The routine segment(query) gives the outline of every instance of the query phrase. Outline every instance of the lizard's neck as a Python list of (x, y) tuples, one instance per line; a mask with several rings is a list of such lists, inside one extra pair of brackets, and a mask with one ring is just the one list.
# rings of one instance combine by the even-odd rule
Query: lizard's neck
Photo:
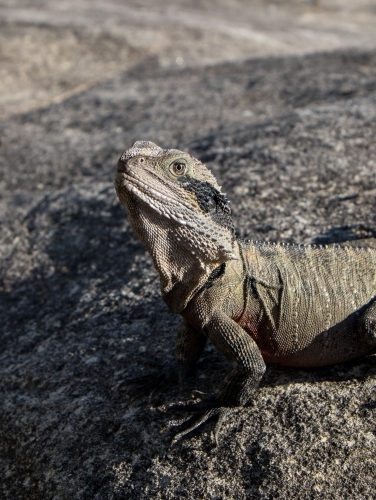
[(198, 259), (186, 252), (181, 252), (180, 258), (171, 262), (169, 269), (162, 265), (158, 258), (153, 260), (156, 267), (160, 274), (162, 297), (171, 310), (177, 313), (181, 313), (186, 307), (190, 301), (197, 292), (205, 283), (213, 270), (218, 265), (212, 264), (201, 268), (202, 264)]
[[(159, 273), (163, 299), (172, 311), (180, 313), (184, 310), (189, 302), (206, 281), (214, 269), (221, 265), (225, 261), (223, 257), (209, 256), (202, 235), (198, 235), (197, 239), (187, 237), (184, 226), (180, 226), (171, 222), (165, 225), (160, 225), (160, 219), (154, 219), (153, 213), (142, 211), (132, 225), (135, 232), (147, 248), (152, 258), (155, 267)], [(233, 258), (239, 258), (238, 246), (236, 243)]]

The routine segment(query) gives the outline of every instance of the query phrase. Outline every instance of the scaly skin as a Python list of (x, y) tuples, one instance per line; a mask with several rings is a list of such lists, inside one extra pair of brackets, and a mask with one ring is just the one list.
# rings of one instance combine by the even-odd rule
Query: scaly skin
[(196, 403), (172, 405), (170, 411), (193, 411), (200, 417), (187, 428), (175, 436), (175, 441), (214, 416), (218, 417), (215, 432), (216, 439), (224, 417), (248, 402), (265, 372), (265, 362), (298, 367), (315, 367), (338, 363), (373, 352), (376, 348), (376, 250), (350, 247), (323, 247), (246, 242), (236, 240), (229, 206), (215, 179), (205, 166), (188, 154), (175, 150), (163, 150), (151, 142), (138, 141), (120, 157), (115, 186), (120, 201), (126, 208), (133, 230), (147, 248), (160, 275), (162, 296), (169, 307), (183, 317), (177, 344), (177, 363), (161, 370), (160, 376), (143, 377), (132, 382), (146, 382), (145, 388), (151, 390), (178, 374), (181, 381), (193, 369), (209, 337), (220, 352), (236, 363), (236, 368), (227, 375), (222, 383), (210, 397)]

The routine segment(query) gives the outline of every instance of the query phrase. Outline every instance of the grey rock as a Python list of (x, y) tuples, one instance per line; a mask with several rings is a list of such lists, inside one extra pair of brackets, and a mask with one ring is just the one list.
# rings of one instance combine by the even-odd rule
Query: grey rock
[[(142, 245), (135, 239), (111, 184), (119, 154), (136, 139), (149, 139), (165, 147), (187, 149), (210, 166), (231, 199), (240, 234), (251, 239), (325, 243), (362, 240), (362, 244), (374, 244), (376, 177), (376, 52), (347, 51), (295, 57), (266, 58), (195, 68), (160, 68), (155, 57), (50, 107), (12, 116), (0, 123), (1, 223), (0, 478), (2, 499), (15, 499), (234, 498), (373, 498), (375, 485), (375, 357), (323, 369), (299, 370), (270, 367), (255, 402), (225, 423), (218, 448), (213, 447), (208, 427), (170, 449), (171, 432), (158, 433), (169, 418), (151, 405), (147, 397), (129, 403), (117, 386), (127, 376), (148, 372), (147, 357), (164, 362), (172, 358), (178, 320), (160, 300), (158, 278)], [(191, 385), (205, 392), (218, 382), (229, 364), (209, 346)], [(182, 398), (181, 390), (174, 386), (162, 394), (154, 406)]]

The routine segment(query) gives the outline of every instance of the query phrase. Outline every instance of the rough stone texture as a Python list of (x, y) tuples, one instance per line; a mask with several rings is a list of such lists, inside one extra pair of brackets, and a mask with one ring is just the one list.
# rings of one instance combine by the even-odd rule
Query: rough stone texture
[[(6, 499), (164, 499), (375, 498), (375, 392), (371, 391), (376, 374), (375, 356), (315, 371), (270, 367), (254, 402), (225, 423), (218, 448), (211, 447), (210, 426), (170, 449), (171, 431), (158, 433), (168, 417), (150, 406), (147, 396), (129, 404), (125, 393), (116, 390), (123, 377), (151, 370), (142, 362), (148, 358), (167, 361), (173, 357), (178, 318), (169, 312), (160, 299), (157, 276), (142, 245), (134, 237), (112, 187), (112, 179), (119, 154), (136, 139), (152, 140), (162, 146), (188, 150), (210, 166), (232, 201), (240, 236), (257, 239), (323, 243), (362, 239), (364, 244), (374, 244), (376, 179), (376, 51), (347, 51), (230, 62), (193, 68), (160, 65), (157, 56), (140, 54), (139, 63), (59, 102), (23, 114), (13, 113), (0, 122), (1, 317), (0, 384), (0, 497)], [(230, 365), (210, 345), (191, 386), (205, 391), (218, 382)], [(174, 386), (161, 395), (157, 403), (177, 402), (183, 393)]]

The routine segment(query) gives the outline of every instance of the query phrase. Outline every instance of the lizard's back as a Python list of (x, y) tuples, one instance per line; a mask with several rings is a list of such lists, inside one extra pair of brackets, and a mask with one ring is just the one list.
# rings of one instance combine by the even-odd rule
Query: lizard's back
[(362, 355), (371, 350), (358, 331), (358, 323), (360, 315), (373, 301), (376, 296), (376, 250), (371, 248), (337, 247), (329, 247), (252, 243), (243, 247), (244, 264), (246, 269), (248, 293), (245, 294), (245, 308), (239, 322), (243, 328), (251, 334), (259, 346), (266, 360), (296, 366), (317, 366), (336, 363)]

